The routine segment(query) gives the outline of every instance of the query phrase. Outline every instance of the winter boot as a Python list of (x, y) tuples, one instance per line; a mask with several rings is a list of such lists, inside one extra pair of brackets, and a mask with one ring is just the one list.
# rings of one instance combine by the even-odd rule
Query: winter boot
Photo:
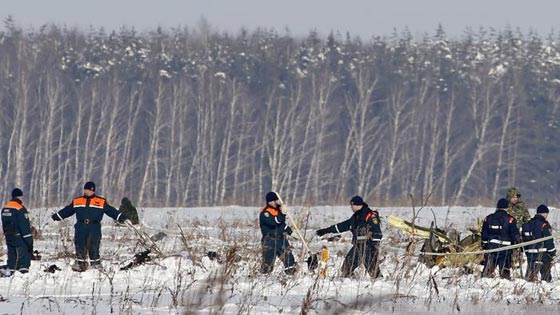
[(0, 277), (10, 277), (14, 274), (13, 273), (10, 269), (5, 268), (1, 268), (0, 271)]
[(83, 272), (87, 270), (87, 265), (85, 263), (81, 262), (75, 262), (72, 266), (72, 270), (76, 272)]
[(90, 267), (100, 271), (104, 270), (103, 269), (103, 267), (100, 260), (98, 260), (96, 261), (91, 263), (90, 266)]

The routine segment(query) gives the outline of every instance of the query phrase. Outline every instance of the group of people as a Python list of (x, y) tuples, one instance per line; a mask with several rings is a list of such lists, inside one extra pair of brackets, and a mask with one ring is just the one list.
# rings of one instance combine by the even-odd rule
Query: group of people
[[(139, 224), (137, 211), (128, 198), (123, 198), (121, 208), (118, 210), (108, 204), (106, 199), (96, 195), (96, 184), (90, 181), (83, 186), (83, 195), (75, 198), (65, 207), (52, 215), (51, 219), (58, 222), (74, 215), (76, 219), (74, 240), (76, 259), (72, 267), (73, 271), (82, 272), (90, 268), (101, 268), (99, 250), (101, 239), (101, 220), (105, 214), (123, 224)], [(8, 277), (13, 275), (16, 270), (22, 273), (28, 273), (33, 251), (33, 240), (28, 211), (23, 204), (23, 191), (18, 188), (13, 188), (10, 199), (2, 209), (1, 216), (2, 226), (6, 241), (8, 257), (6, 266), (0, 267), (0, 276)]]
[[(503, 198), (497, 202), (496, 211), (485, 218), (481, 233), (483, 249), (488, 251), (484, 260), (483, 277), (493, 277), (497, 267), (501, 278), (511, 279), (512, 258), (514, 253), (524, 252), (527, 258), (527, 270), (525, 276), (528, 281), (536, 281), (540, 279), (548, 282), (552, 281), (551, 270), (556, 253), (550, 225), (546, 219), (550, 209), (545, 205), (538, 205), (534, 218), (530, 217), (526, 204), (520, 200), (521, 194), (517, 188), (511, 186), (507, 193), (507, 199)], [(345, 257), (341, 269), (341, 276), (350, 277), (359, 265), (363, 264), (370, 276), (376, 278), (380, 276), (378, 260), (380, 242), (382, 237), (378, 210), (371, 210), (361, 196), (355, 196), (349, 201), (353, 214), (349, 219), (326, 228), (318, 229), (315, 234), (320, 237), (329, 233), (352, 232), (352, 247)], [(286, 216), (282, 209), (283, 204), (277, 192), (268, 192), (265, 197), (266, 205), (260, 210), (259, 219), (261, 232), (262, 258), (261, 273), (267, 274), (273, 270), (276, 256), (284, 263), (284, 273), (293, 274), (297, 267), (287, 236), (292, 234), (292, 229), (286, 221)], [(522, 242), (530, 242), (524, 246), (514, 249), (509, 247)], [(517, 255), (517, 264), (522, 264), (521, 259)], [(534, 241), (548, 237), (545, 241)]]
[[(507, 191), (507, 198), (498, 200), (495, 212), (486, 217), (483, 224), (481, 236), (483, 249), (488, 251), (484, 261), (483, 277), (493, 277), (497, 267), (501, 278), (511, 279), (512, 259), (514, 253), (524, 252), (527, 258), (527, 270), (525, 276), (528, 281), (537, 281), (540, 273), (541, 280), (552, 282), (551, 271), (556, 253), (550, 225), (546, 219), (550, 209), (545, 205), (538, 205), (535, 217), (531, 218), (524, 202), (520, 200), (521, 194), (514, 186)], [(88, 267), (101, 268), (99, 249), (101, 238), (101, 220), (105, 214), (121, 223), (138, 224), (137, 211), (128, 199), (124, 198), (119, 210), (109, 205), (106, 199), (96, 195), (96, 184), (90, 181), (84, 184), (82, 196), (75, 197), (71, 203), (52, 215), (51, 219), (58, 222), (76, 214), (75, 237), (74, 237), (76, 260), (72, 267), (73, 271), (84, 272)], [(382, 235), (378, 210), (371, 210), (361, 196), (353, 196), (349, 202), (353, 213), (349, 219), (316, 231), (316, 235), (320, 237), (330, 233), (352, 232), (352, 247), (344, 259), (341, 271), (342, 277), (349, 277), (359, 265), (363, 264), (370, 276), (376, 278), (380, 276), (378, 261), (380, 243)], [(265, 197), (266, 205), (260, 210), (259, 223), (262, 234), (262, 262), (260, 272), (266, 274), (272, 272), (277, 257), (283, 262), (285, 274), (294, 274), (298, 268), (287, 236), (291, 235), (293, 231), (282, 208), (284, 203), (277, 192), (268, 192)], [(10, 276), (17, 270), (22, 273), (28, 272), (33, 251), (33, 240), (28, 212), (23, 203), (23, 190), (14, 187), (11, 194), (11, 200), (4, 205), (1, 214), (2, 226), (6, 241), (8, 256), (7, 264), (0, 271), (0, 276)], [(530, 243), (515, 250), (510, 246), (522, 242)], [(542, 238), (548, 238), (543, 241), (531, 242)]]
[[(341, 233), (347, 231), (352, 231), (352, 247), (345, 257), (341, 271), (343, 277), (349, 277), (359, 265), (363, 264), (371, 277), (376, 278), (380, 276), (378, 261), (379, 246), (382, 236), (379, 215), (378, 211), (370, 209), (361, 196), (355, 196), (350, 199), (350, 204), (353, 214), (349, 219), (331, 226), (316, 231), (317, 236), (321, 236), (331, 233)], [(259, 216), (260, 227), (262, 234), (262, 256), (261, 273), (267, 274), (273, 270), (275, 260), (277, 256), (284, 263), (284, 273), (289, 274), (295, 273), (297, 266), (287, 236), (292, 234), (292, 228), (286, 223), (286, 215), (283, 211), (281, 197), (275, 192), (268, 192), (265, 197), (266, 204), (261, 210)]]
[[(529, 281), (536, 281), (540, 279), (548, 282), (552, 281), (551, 271), (556, 255), (556, 251), (551, 232), (551, 227), (547, 219), (550, 210), (546, 205), (542, 204), (537, 207), (535, 216), (531, 219), (526, 204), (520, 200), (521, 194), (517, 188), (511, 187), (507, 193), (507, 199), (503, 198), (498, 200), (495, 212), (487, 216), (483, 223), (481, 236), (483, 250), (490, 250), (485, 256), (482, 277), (493, 277), (496, 269), (499, 268), (500, 278), (511, 279), (512, 275), (511, 269), (514, 258), (520, 267), (522, 263), (521, 252), (523, 251), (527, 259), (527, 269), (524, 278)], [(521, 242), (528, 243), (524, 246), (516, 248), (510, 247)], [(548, 238), (542, 241), (531, 242), (542, 238)]]

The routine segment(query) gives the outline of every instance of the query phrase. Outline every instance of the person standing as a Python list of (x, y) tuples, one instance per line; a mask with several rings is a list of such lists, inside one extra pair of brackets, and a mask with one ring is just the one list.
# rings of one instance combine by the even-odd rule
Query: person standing
[(88, 267), (88, 255), (90, 267), (101, 268), (101, 264), (99, 252), (101, 237), (101, 221), (105, 213), (112, 218), (122, 223), (127, 220), (126, 215), (109, 205), (105, 198), (100, 197), (95, 194), (96, 187), (94, 182), (89, 182), (85, 183), (82, 196), (74, 198), (71, 203), (50, 217), (55, 221), (60, 221), (73, 215), (76, 214), (75, 235), (76, 262), (72, 267), (73, 271), (81, 272), (86, 271)]
[[(527, 258), (527, 268), (526, 277), (527, 281), (538, 281), (538, 275), (540, 272), (541, 280), (552, 282), (551, 270), (556, 252), (553, 238), (536, 244), (528, 245), (523, 248)], [(523, 224), (521, 233), (523, 242), (531, 241), (545, 237), (551, 236), (551, 228), (549, 222), (546, 220), (549, 212), (547, 205), (539, 205), (537, 208), (537, 214), (527, 223)]]
[(507, 199), (509, 203), (508, 206), (508, 213), (516, 219), (517, 223), (517, 227), (520, 228), (525, 223), (529, 222), (531, 217), (528, 211), (527, 205), (520, 199), (521, 197), (520, 191), (515, 187), (510, 187), (507, 192)]
[[(482, 228), (482, 248), (485, 250), (497, 249), (511, 245), (516, 244), (519, 238), (519, 231), (517, 227), (517, 222), (515, 218), (506, 212), (509, 205), (508, 200), (503, 198), (497, 201), (496, 211), (485, 218)], [(511, 280), (512, 250), (510, 249), (486, 254), (484, 268), (482, 274), (483, 277), (493, 277), (496, 267), (499, 267), (500, 278)]]
[(132, 203), (127, 197), (123, 197), (121, 201), (121, 206), (120, 204), (119, 210), (120, 212), (126, 215), (133, 225), (135, 225), (139, 224), (139, 218), (138, 213), (136, 208)]
[(3, 231), (6, 241), (8, 257), (7, 264), (2, 270), (2, 275), (7, 277), (12, 275), (15, 270), (25, 274), (29, 271), (30, 263), (33, 251), (33, 240), (28, 212), (22, 203), (23, 195), (22, 189), (14, 188), (11, 193), (12, 199), (6, 203), (2, 210), (1, 217)]
[(360, 196), (354, 196), (350, 201), (351, 208), (354, 213), (349, 219), (326, 228), (317, 230), (315, 234), (322, 236), (328, 233), (341, 233), (347, 231), (351, 231), (353, 236), (352, 241), (353, 246), (347, 254), (344, 260), (341, 271), (343, 277), (347, 277), (351, 276), (354, 270), (363, 262), (367, 271), (371, 277), (376, 278), (380, 276), (378, 264), (379, 244), (382, 238), (382, 235), (378, 211), (371, 210), (368, 205)]
[(262, 235), (261, 243), (262, 247), (262, 256), (261, 273), (267, 274), (273, 271), (275, 260), (277, 256), (284, 263), (284, 272), (292, 276), (297, 271), (297, 267), (287, 236), (292, 234), (292, 229), (286, 223), (286, 216), (282, 211), (282, 204), (279, 195), (275, 192), (270, 192), (265, 195), (266, 205), (260, 210), (259, 219), (259, 223)]

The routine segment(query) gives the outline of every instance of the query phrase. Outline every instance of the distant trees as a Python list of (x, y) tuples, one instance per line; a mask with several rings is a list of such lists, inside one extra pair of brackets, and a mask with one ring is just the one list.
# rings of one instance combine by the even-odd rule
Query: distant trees
[(50, 25), (31, 31), (23, 31), (9, 19), (0, 35), (0, 155), (0, 190), (6, 192), (14, 186), (23, 187), (35, 207), (59, 204), (78, 192), (86, 179), (98, 182), (100, 193), (115, 201), (126, 195), (144, 206), (180, 206), (260, 203), (265, 192), (278, 189), (291, 204), (346, 202), (350, 195), (360, 194), (378, 204), (402, 201), (410, 194), (427, 197), (436, 204), (469, 204), (476, 200), (497, 199), (510, 185), (518, 185), (531, 204), (557, 201), (560, 110), (560, 45), (554, 36), (524, 35), (511, 30), (471, 32), (460, 39), (448, 39), (441, 27), (435, 35), (415, 39), (407, 32), (365, 42), (331, 33), (326, 40), (313, 33), (303, 40), (267, 30), (241, 31), (238, 35), (213, 33), (208, 24), (199, 30), (178, 29), (140, 34), (126, 28), (109, 34), (92, 29), (89, 33)]

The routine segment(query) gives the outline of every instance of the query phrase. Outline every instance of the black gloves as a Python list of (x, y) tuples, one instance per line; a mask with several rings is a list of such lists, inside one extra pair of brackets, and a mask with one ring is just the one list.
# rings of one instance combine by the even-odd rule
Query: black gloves
[(291, 235), (293, 232), (292, 228), (288, 226), (287, 226), (285, 230), (285, 232), (287, 235)]
[(320, 237), (328, 233), (329, 230), (325, 228), (326, 229), (320, 229), (316, 231), (316, 234)]
[(52, 220), (56, 221), (60, 221), (60, 218), (56, 212), (55, 214), (54, 214), (51, 216)]

